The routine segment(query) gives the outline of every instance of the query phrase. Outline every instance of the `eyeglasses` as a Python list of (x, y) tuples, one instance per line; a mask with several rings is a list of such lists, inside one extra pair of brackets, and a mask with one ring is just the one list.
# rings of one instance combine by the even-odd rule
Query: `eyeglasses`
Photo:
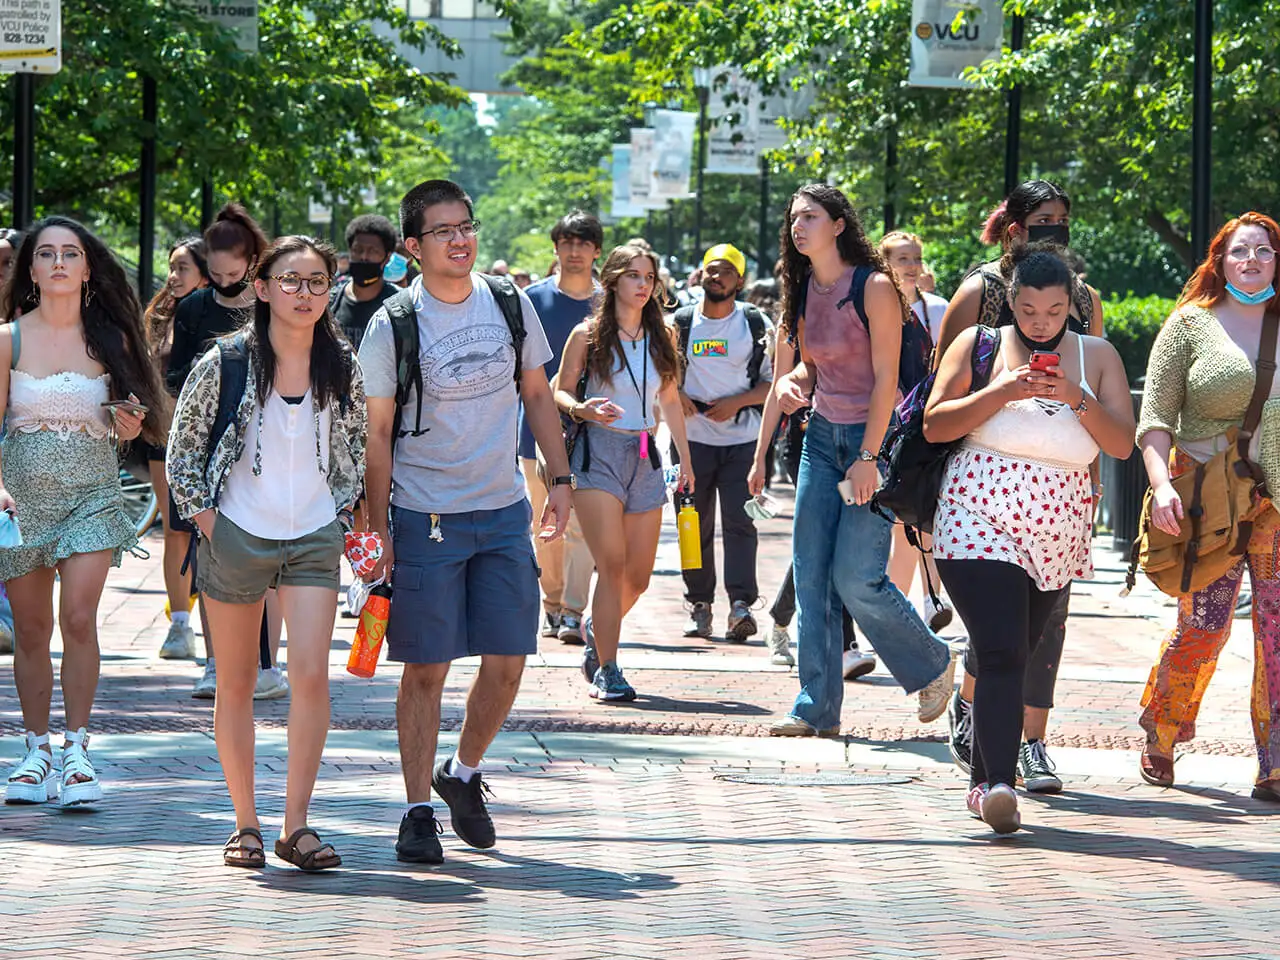
[(1239, 261), (1247, 261), (1252, 256), (1260, 263), (1269, 263), (1275, 260), (1276, 250), (1269, 245), (1263, 244), (1253, 247), (1243, 244), (1231, 246), (1227, 253), (1231, 259)]
[(332, 284), (332, 278), (327, 276), (313, 276), (305, 279), (296, 274), (286, 274), (273, 277), (282, 293), (292, 295), (301, 292), (304, 284), (310, 293), (316, 296), (322, 296), (328, 292)]
[(35, 258), (41, 265), (51, 266), (61, 259), (64, 264), (77, 264), (85, 254), (77, 248), (70, 248), (59, 251), (49, 248), (43, 248), (35, 252)]
[(481, 225), (479, 220), (472, 219), (453, 225), (445, 225), (420, 233), (419, 237), (430, 235), (439, 243), (448, 243), (457, 235), (464, 239), (472, 239), (478, 232)]

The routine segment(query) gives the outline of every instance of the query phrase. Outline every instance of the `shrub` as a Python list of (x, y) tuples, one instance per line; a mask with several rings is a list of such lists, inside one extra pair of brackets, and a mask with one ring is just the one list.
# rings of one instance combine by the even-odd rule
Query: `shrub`
[(1105, 334), (1122, 358), (1130, 384), (1136, 386), (1145, 376), (1149, 354), (1158, 331), (1173, 309), (1175, 303), (1173, 299), (1153, 295), (1142, 297), (1113, 297), (1103, 302)]

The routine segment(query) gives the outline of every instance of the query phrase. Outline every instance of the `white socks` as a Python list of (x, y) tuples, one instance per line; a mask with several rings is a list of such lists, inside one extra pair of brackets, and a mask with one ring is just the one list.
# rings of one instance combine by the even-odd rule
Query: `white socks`
[(455, 754), (450, 763), (447, 772), (450, 776), (458, 778), (464, 783), (468, 783), (479, 770), (479, 767), (470, 767), (463, 765)]
[(171, 623), (175, 625), (184, 626), (188, 625), (190, 618), (190, 612), (183, 612), (173, 611), (171, 614)]

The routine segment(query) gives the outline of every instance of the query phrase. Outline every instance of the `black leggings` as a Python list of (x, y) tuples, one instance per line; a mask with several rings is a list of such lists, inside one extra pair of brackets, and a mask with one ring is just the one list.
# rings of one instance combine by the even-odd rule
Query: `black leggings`
[[(1024, 706), (1032, 708), (1053, 709), (1057, 675), (1065, 642), (1066, 622), (1068, 617), (1071, 589), (1069, 585), (1063, 589), (1040, 638), (1028, 660), (1024, 688)], [(977, 676), (977, 657), (971, 644), (967, 649), (964, 660), (964, 669), (972, 678)]]
[(978, 669), (972, 713), (974, 734), (971, 763), (971, 786), (983, 783), (1013, 785), (1022, 733), (1025, 675), (1029, 658), (1042, 637), (1047, 623), (1066, 588), (1047, 592), (1039, 590), (1032, 579), (1017, 565), (999, 561), (938, 559), (937, 564), (941, 578), (969, 633), (969, 647), (976, 654)]

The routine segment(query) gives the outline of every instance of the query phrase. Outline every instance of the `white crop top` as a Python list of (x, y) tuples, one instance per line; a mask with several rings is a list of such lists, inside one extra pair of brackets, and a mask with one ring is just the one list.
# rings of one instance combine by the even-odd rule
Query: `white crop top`
[(92, 378), (76, 372), (62, 372), (38, 378), (15, 368), (11, 372), (6, 419), (8, 429), (27, 434), (44, 430), (58, 433), (64, 439), (74, 432), (82, 432), (99, 439), (105, 439), (110, 434), (107, 410), (100, 405), (109, 399), (109, 374)]

